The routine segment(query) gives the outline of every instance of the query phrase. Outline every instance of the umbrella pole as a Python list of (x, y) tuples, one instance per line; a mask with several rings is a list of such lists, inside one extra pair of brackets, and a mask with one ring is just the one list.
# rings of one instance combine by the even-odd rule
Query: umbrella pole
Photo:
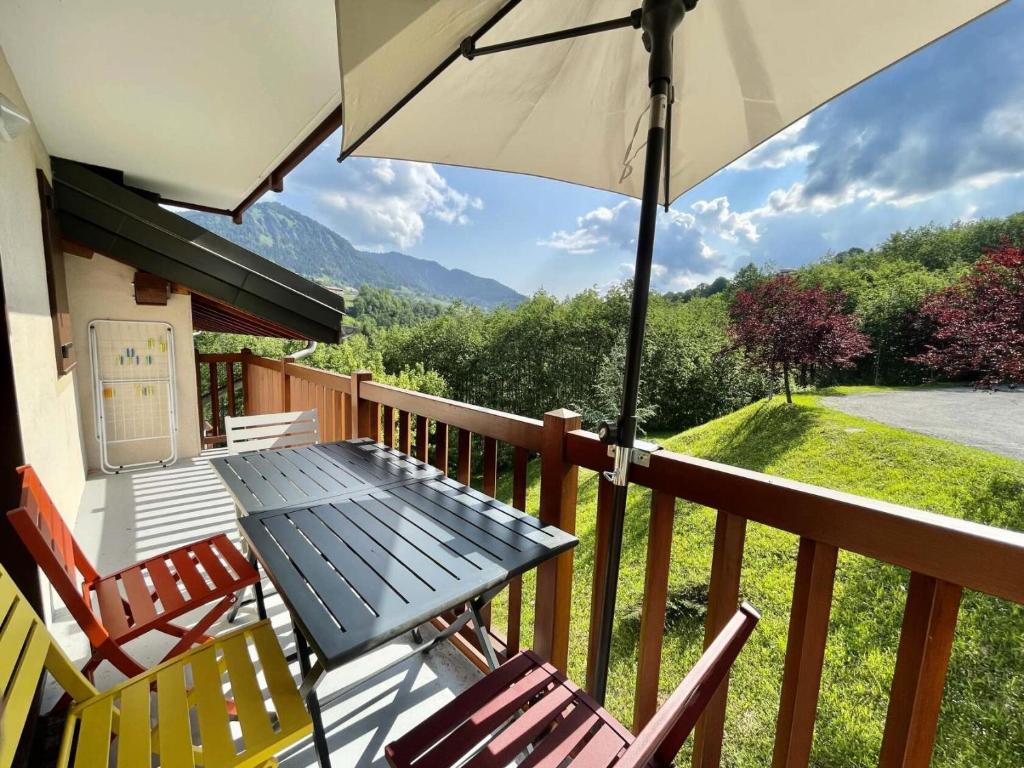
[(628, 473), (632, 458), (637, 428), (636, 414), (644, 337), (647, 314), (667, 117), (672, 83), (672, 37), (685, 12), (696, 6), (696, 0), (643, 0), (641, 25), (644, 31), (644, 43), (649, 53), (650, 116), (646, 150), (640, 219), (620, 415), (616, 422), (603, 424), (600, 430), (602, 441), (614, 446), (614, 469), (604, 475), (614, 485), (607, 558), (603, 575), (602, 613), (599, 621), (593, 695), (603, 705), (606, 693), (628, 487)]

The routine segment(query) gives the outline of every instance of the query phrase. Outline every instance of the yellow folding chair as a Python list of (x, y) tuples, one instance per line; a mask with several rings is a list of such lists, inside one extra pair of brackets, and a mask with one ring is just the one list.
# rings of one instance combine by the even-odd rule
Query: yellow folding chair
[[(100, 694), (66, 656), (4, 569), (0, 566), (0, 690), (3, 700), (0, 721), (0, 768), (10, 767), (42, 673), (48, 671), (73, 700), (61, 745), (57, 768), (107, 768), (116, 750), (116, 768), (158, 765), (168, 768), (239, 768), (277, 765), (273, 755), (311, 733), (312, 725), (280, 646), (267, 620), (231, 631)], [(233, 733), (226, 702), (233, 698), (237, 709), (237, 724)], [(254, 662), (258, 662), (267, 687), (264, 692)]]

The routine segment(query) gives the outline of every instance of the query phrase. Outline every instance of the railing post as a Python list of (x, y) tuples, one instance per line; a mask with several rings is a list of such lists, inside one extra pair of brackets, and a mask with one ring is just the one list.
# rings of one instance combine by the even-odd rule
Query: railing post
[[(564, 408), (545, 413), (542, 441), (540, 519), (543, 524), (555, 526), (574, 534), (578, 484), (578, 467), (567, 462), (565, 456), (566, 435), (570, 432), (580, 428), (581, 416)], [(571, 550), (541, 565), (537, 575), (534, 644), (534, 651), (564, 672), (567, 665), (570, 621), (573, 554)]]
[(371, 417), (370, 409), (371, 403), (360, 397), (360, 382), (372, 380), (372, 372), (365, 370), (357, 370), (350, 373), (351, 385), (351, 410), (348, 422), (348, 433), (347, 438), (370, 437), (371, 433), (370, 421)]
[(251, 415), (251, 367), (250, 358), (253, 354), (249, 348), (243, 348), (241, 351), (241, 364), (242, 386), (243, 405), (244, 415)]

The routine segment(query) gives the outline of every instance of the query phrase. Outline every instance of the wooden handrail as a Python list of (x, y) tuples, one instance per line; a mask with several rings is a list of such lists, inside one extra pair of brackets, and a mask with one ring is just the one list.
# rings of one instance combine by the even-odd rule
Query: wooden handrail
[(239, 353), (217, 353), (213, 354), (207, 353), (197, 353), (195, 354), (196, 362), (203, 363), (236, 363), (242, 361), (243, 355)]
[(365, 382), (360, 389), (360, 396), (374, 402), (444, 423), (472, 433), (494, 438), (500, 441), (535, 452), (541, 452), (543, 427), (542, 421), (412, 391), (376, 382)]
[(351, 380), (350, 376), (314, 368), (291, 362), (284, 362), (283, 367), (284, 372), (289, 376), (309, 381), (332, 390), (346, 393), (351, 391)]
[[(649, 468), (633, 466), (629, 478), (633, 483), (712, 508), (727, 511), (763, 524), (1010, 601), (1024, 604), (1024, 534), (850, 494), (667, 451), (653, 453)], [(580, 430), (567, 435), (566, 453), (569, 461), (594, 470), (611, 469), (606, 447), (593, 433)]]

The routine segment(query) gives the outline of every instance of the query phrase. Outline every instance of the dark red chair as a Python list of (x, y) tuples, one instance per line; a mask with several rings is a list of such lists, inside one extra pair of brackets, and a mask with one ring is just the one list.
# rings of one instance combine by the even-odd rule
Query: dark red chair
[(566, 764), (583, 768), (634, 768), (671, 765), (710, 699), (719, 687), (761, 617), (745, 602), (659, 711), (637, 737), (551, 665), (543, 662), (531, 650), (518, 654), (404, 736), (386, 747), (387, 760), (396, 768), (445, 768), (464, 763), (465, 768), (503, 768), (522, 755), (518, 768), (553, 768)]
[[(205, 631), (234, 604), (238, 591), (259, 582), (258, 572), (223, 534), (180, 547), (107, 575), (100, 575), (82, 552), (34, 470), (29, 465), (18, 468), (22, 481), (21, 506), (7, 513), (13, 527), (90, 642), (93, 653), (81, 672), (89, 679), (100, 662), (107, 661), (129, 678), (148, 670), (123, 649), (124, 644), (154, 630), (179, 639), (163, 659), (169, 659), (210, 638)], [(210, 603), (215, 604), (194, 626), (185, 628), (173, 620)]]

